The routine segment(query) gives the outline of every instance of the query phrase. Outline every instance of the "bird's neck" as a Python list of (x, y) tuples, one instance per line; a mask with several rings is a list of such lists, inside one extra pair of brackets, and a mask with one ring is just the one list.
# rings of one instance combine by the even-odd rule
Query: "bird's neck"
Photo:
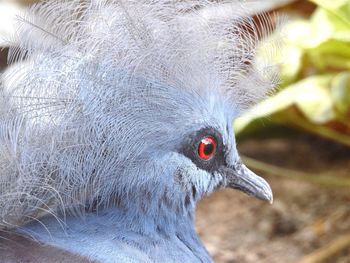
[[(136, 195), (134, 199), (127, 199), (110, 208), (87, 213), (83, 218), (70, 216), (66, 220), (66, 234), (64, 234), (61, 226), (54, 217), (44, 218), (41, 223), (37, 223), (27, 226), (25, 230), (30, 232), (35, 238), (47, 244), (64, 249), (73, 253), (103, 262), (118, 262), (124, 257), (128, 257), (125, 251), (132, 251), (132, 255), (136, 254), (141, 258), (138, 262), (211, 262), (210, 256), (201, 242), (195, 230), (194, 224), (195, 200), (174, 198), (172, 199), (167, 196), (161, 196), (157, 199), (153, 196)], [(114, 251), (107, 254), (100, 254), (101, 250), (106, 251)]]
[(132, 244), (144, 252), (155, 262), (160, 259), (161, 262), (177, 262), (181, 261), (188, 262), (211, 262), (210, 256), (196, 233), (194, 223), (194, 210), (188, 211), (184, 214), (170, 214), (170, 211), (164, 211), (157, 214), (148, 214), (143, 211), (134, 212), (122, 210), (111, 209), (105, 212), (104, 217), (111, 219), (106, 221), (112, 223), (119, 222), (123, 222), (117, 229), (122, 228), (122, 232), (123, 240), (129, 244)]
[(131, 198), (122, 198), (123, 202), (120, 202), (112, 208), (114, 216), (117, 216), (116, 221), (125, 222), (125, 227), (131, 231), (147, 235), (160, 234), (168, 235), (177, 233), (184, 225), (188, 228), (194, 229), (194, 221), (196, 200), (188, 200), (185, 198), (179, 198), (175, 196), (168, 196), (165, 194), (160, 195), (156, 193), (157, 194), (142, 194), (134, 196)]
[(44, 218), (41, 223), (35, 223), (30, 225), (25, 228), (25, 232), (30, 232), (35, 238), (49, 245), (60, 248), (75, 254), (87, 257), (90, 259), (103, 262), (123, 262), (131, 258), (136, 260), (131, 262), (211, 262), (210, 257), (200, 240), (195, 230), (193, 220), (193, 215), (173, 216), (141, 214), (141, 212), (136, 212), (130, 213), (126, 210), (114, 207), (97, 213), (88, 213), (82, 218), (70, 216), (66, 219), (66, 227), (64, 233), (61, 225), (52, 217)]

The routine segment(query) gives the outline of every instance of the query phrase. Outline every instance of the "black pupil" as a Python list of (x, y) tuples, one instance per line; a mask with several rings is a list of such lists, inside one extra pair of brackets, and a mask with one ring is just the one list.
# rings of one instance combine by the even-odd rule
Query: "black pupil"
[(204, 150), (204, 154), (206, 155), (210, 155), (212, 154), (214, 149), (214, 145), (211, 143), (209, 143), (205, 145)]

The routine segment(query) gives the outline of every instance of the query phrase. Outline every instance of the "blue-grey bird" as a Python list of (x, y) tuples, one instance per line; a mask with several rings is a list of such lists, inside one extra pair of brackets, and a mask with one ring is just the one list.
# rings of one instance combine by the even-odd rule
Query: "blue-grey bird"
[[(237, 152), (232, 124), (234, 119), (255, 102), (262, 98), (275, 85), (276, 80), (269, 64), (256, 59), (257, 43), (269, 30), (265, 16), (260, 17), (260, 29), (253, 20), (245, 15), (244, 3), (239, 9), (222, 2), (201, 0), (190, 1), (138, 0), (50, 0), (37, 5), (17, 18), (16, 33), (9, 41), (12, 47), (9, 55), (12, 66), (1, 74), (0, 103), (0, 228), (30, 236), (42, 242), (100, 262), (211, 262), (211, 258), (194, 229), (195, 204), (204, 196), (226, 187), (240, 190), (254, 197), (272, 202), (272, 192), (266, 181), (252, 172), (243, 164)], [(208, 16), (208, 9), (216, 13)]]

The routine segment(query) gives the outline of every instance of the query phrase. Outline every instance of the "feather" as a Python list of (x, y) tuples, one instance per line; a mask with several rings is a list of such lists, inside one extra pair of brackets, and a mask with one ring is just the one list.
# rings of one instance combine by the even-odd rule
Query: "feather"
[(247, 15), (243, 2), (226, 8), (224, 14), (217, 8), (217, 15), (208, 17), (202, 10), (224, 4), (213, 1), (200, 0), (192, 1), (133, 0), (50, 0), (36, 5), (18, 18), (9, 58), (13, 65), (1, 75), (0, 102), (0, 227), (11, 227), (20, 225), (49, 213), (53, 214), (59, 211), (82, 214), (87, 204), (109, 205), (119, 198), (126, 198), (133, 186), (147, 184), (139, 168), (152, 158), (162, 152), (169, 143), (177, 143), (199, 119), (204, 123), (213, 108), (228, 105), (233, 114), (237, 114), (262, 98), (276, 83), (276, 78), (271, 78), (271, 66), (268, 61), (257, 66), (255, 61), (257, 44), (270, 33), (269, 16), (261, 15), (258, 23)]

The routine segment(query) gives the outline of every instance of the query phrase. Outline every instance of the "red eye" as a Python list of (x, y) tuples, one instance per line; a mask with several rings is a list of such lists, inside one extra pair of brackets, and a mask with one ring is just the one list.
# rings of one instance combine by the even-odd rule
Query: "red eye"
[(204, 160), (208, 160), (212, 158), (216, 152), (216, 150), (217, 144), (214, 138), (210, 136), (209, 136), (202, 139), (199, 145), (198, 152), (199, 156)]

